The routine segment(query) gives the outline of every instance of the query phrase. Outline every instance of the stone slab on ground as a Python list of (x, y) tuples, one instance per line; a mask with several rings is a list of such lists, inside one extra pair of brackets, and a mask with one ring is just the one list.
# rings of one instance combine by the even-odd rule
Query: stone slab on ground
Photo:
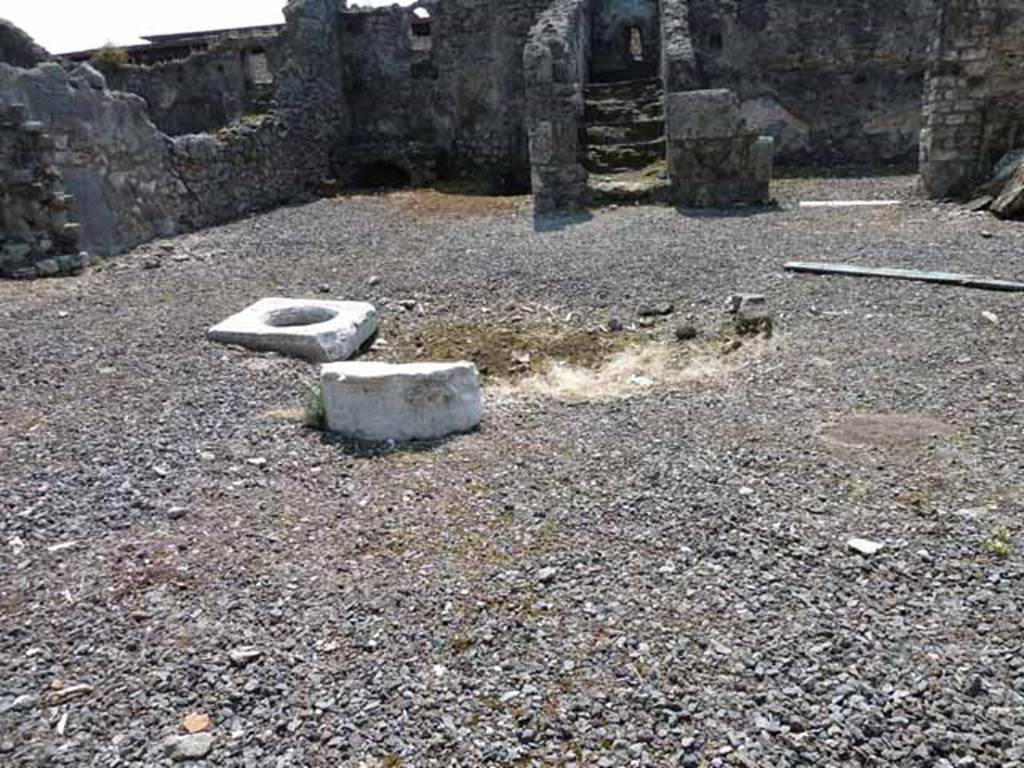
[(305, 299), (267, 298), (259, 301), (208, 330), (208, 338), (221, 343), (234, 344), (258, 351), (272, 351), (317, 362), (332, 362), (350, 359), (377, 330), (377, 311), (370, 303)]
[(352, 438), (374, 441), (394, 440), (398, 442), (435, 439), (474, 429), (481, 421), (482, 407), (478, 370), (471, 362), (398, 364), (366, 363), (336, 363), (323, 366), (321, 377), (326, 426), (328, 430)]

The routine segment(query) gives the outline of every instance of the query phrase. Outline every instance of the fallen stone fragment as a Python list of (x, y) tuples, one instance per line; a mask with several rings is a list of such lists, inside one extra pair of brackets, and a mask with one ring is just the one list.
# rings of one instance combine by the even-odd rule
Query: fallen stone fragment
[(750, 293), (736, 293), (730, 295), (727, 299), (725, 305), (727, 313), (734, 315), (738, 315), (741, 311), (752, 312), (759, 308), (767, 309), (767, 299), (764, 294)]
[(59, 705), (91, 694), (94, 690), (93, 686), (86, 684), (77, 684), (57, 689), (48, 695), (48, 702), (54, 705)]
[(377, 330), (377, 313), (373, 305), (362, 302), (269, 298), (261, 300), (210, 329), (207, 335), (210, 340), (228, 344), (235, 344), (258, 351), (272, 351), (317, 362), (330, 362), (350, 359)]
[(482, 416), (482, 404), (478, 371), (472, 363), (418, 363), (399, 365), (366, 362), (362, 363), (336, 363), (323, 366), (321, 378), (326, 429), (353, 438), (372, 441), (401, 441), (437, 439), (451, 434), (470, 431), (479, 424)]
[(163, 748), (166, 755), (174, 762), (181, 762), (202, 759), (209, 753), (213, 745), (213, 735), (204, 732), (187, 735), (168, 737), (164, 742)]
[(1006, 219), (1016, 218), (1024, 216), (1024, 164), (1013, 174), (999, 195), (991, 204), (990, 209), (996, 216)]
[(729, 296), (726, 302), (726, 310), (734, 316), (735, 331), (740, 335), (747, 335), (762, 334), (770, 338), (773, 333), (774, 322), (769, 307), (767, 299), (763, 294), (739, 293)]
[(861, 538), (852, 538), (847, 543), (848, 548), (860, 554), (867, 556), (873, 556), (883, 549), (884, 545), (880, 543)]
[(190, 713), (183, 718), (182, 725), (183, 729), (190, 734), (198, 733), (209, 730), (211, 723), (211, 719), (209, 715), (201, 713)]
[(169, 519), (174, 520), (180, 519), (186, 516), (187, 512), (187, 508), (180, 506), (172, 506), (167, 511), (167, 515)]
[(23, 694), (11, 700), (0, 702), (0, 715), (13, 711), (24, 711), (29, 710), (38, 705), (39, 697), (33, 694)]
[(670, 302), (661, 302), (648, 305), (641, 305), (636, 312), (639, 317), (647, 317), (666, 316), (674, 313), (674, 305)]
[(263, 652), (259, 649), (252, 647), (240, 647), (229, 651), (229, 658), (232, 664), (238, 667), (245, 666), (261, 657)]
[(554, 580), (558, 573), (558, 567), (546, 567), (537, 572), (537, 577), (539, 582), (546, 584)]
[(677, 327), (675, 331), (676, 339), (682, 342), (696, 339), (698, 337), (699, 333), (696, 327), (690, 324), (685, 324)]

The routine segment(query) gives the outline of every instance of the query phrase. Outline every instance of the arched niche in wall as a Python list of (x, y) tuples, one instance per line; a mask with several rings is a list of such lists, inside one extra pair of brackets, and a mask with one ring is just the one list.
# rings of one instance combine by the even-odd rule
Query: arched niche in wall
[(410, 23), (409, 27), (411, 48), (415, 51), (429, 52), (433, 46), (434, 20), (430, 10), (422, 5), (418, 4), (410, 8)]

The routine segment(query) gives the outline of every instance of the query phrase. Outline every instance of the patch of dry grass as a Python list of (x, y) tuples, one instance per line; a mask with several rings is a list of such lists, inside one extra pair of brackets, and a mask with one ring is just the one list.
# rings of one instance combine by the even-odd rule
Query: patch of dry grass
[(657, 341), (622, 349), (596, 366), (584, 366), (562, 361), (554, 361), (543, 371), (513, 382), (499, 384), (494, 391), (500, 396), (527, 395), (569, 402), (609, 401), (637, 396), (657, 388), (694, 383), (720, 384), (753, 357), (763, 354), (772, 342), (760, 339), (746, 343), (741, 351), (726, 355), (721, 348), (708, 345), (683, 346), (669, 342)]

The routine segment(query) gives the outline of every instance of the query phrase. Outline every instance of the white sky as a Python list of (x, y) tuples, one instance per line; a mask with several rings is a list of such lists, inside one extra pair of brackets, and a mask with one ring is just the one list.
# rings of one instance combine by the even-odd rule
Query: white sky
[[(283, 22), (282, 10), (287, 0), (0, 0), (0, 18), (6, 18), (27, 32), (52, 53), (57, 53), (99, 47), (107, 43), (125, 45), (139, 43), (141, 35), (182, 32), (277, 23)], [(389, 5), (395, 0), (359, 0), (348, 5), (374, 6)], [(403, 0), (402, 5), (408, 5), (410, 0)]]

